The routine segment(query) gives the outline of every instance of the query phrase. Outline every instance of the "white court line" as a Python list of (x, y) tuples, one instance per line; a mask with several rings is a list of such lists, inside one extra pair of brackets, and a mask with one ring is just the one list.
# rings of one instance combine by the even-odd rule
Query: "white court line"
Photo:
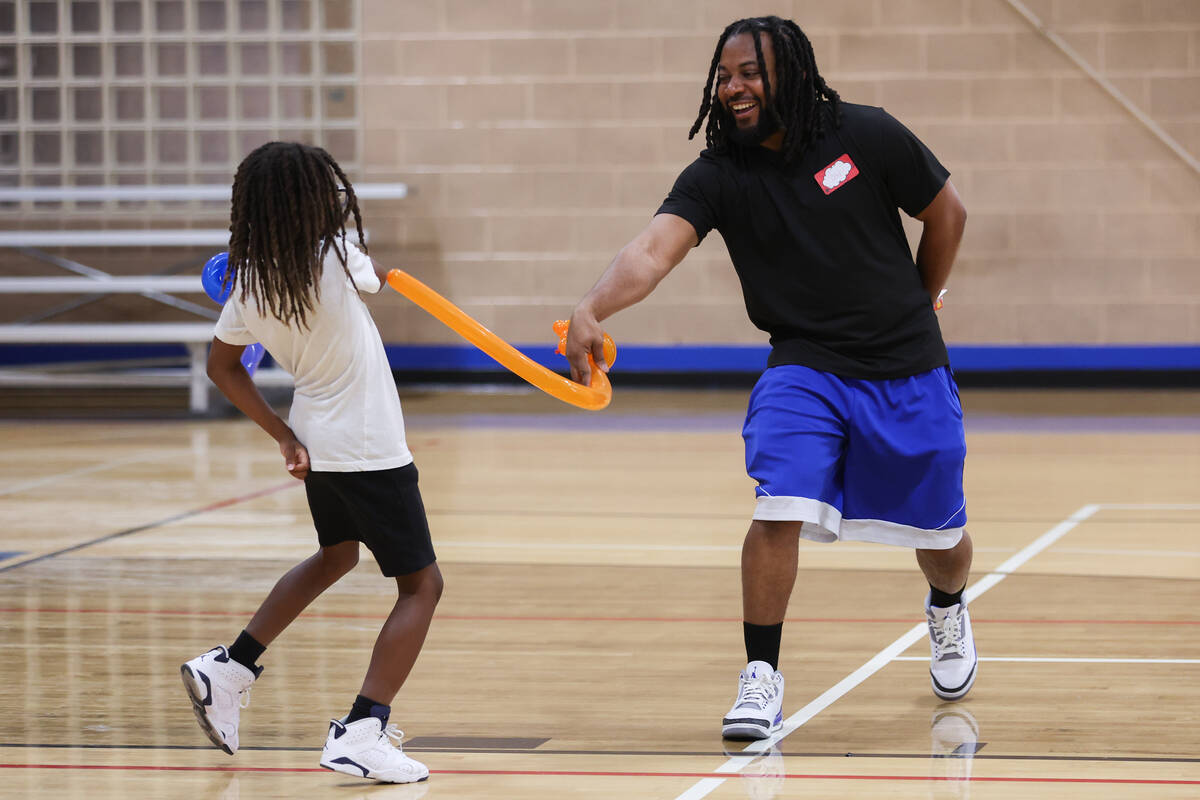
[[(1077, 657), (978, 657), (979, 662), (1049, 663), (1108, 663), (1131, 664), (1200, 664), (1200, 659), (1157, 659), (1135, 658), (1099, 658)], [(922, 656), (897, 656), (894, 661), (918, 661), (927, 662), (929, 658)]]
[(1098, 506), (1105, 510), (1200, 510), (1200, 504), (1188, 504), (1182, 503), (1178, 504), (1164, 503), (1105, 503)]
[[(922, 621), (882, 650), (853, 672), (784, 721), (780, 730), (767, 739), (759, 740), (744, 748), (743, 753), (752, 754), (733, 757), (713, 771), (719, 773), (737, 773), (750, 763), (756, 755), (768, 750), (868, 678), (917, 642), (926, 637), (926, 624)], [(968, 600), (973, 600), (994, 586), (1078, 525), (1094, 515), (1102, 506), (1090, 504), (1082, 507), (1022, 549), (964, 592)], [(706, 796), (723, 783), (725, 778), (704, 778), (678, 796), (675, 800), (697, 800)]]

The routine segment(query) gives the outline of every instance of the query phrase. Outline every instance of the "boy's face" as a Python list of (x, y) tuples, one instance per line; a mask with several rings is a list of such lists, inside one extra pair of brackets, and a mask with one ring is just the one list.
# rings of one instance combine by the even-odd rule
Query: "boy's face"
[[(782, 140), (782, 134), (771, 114), (767, 113), (768, 102), (756, 55), (753, 33), (741, 33), (729, 38), (723, 47), (717, 69), (717, 98), (728, 121), (733, 122), (730, 132), (731, 138), (743, 145), (764, 145), (772, 148), (772, 137)], [(774, 52), (770, 36), (760, 35), (761, 48), (771, 87), (777, 87)]]

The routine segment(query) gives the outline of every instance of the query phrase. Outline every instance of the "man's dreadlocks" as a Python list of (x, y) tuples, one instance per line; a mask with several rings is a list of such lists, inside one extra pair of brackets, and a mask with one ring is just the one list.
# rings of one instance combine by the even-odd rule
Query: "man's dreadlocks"
[[(781, 151), (785, 161), (791, 162), (797, 159), (824, 133), (826, 122), (822, 113), (822, 103), (828, 103), (835, 128), (840, 124), (840, 96), (824, 82), (818, 71), (810, 41), (795, 22), (774, 16), (740, 19), (726, 27), (716, 45), (698, 116), (689, 133), (692, 139), (708, 117), (705, 130), (707, 147), (720, 152), (727, 150), (730, 140), (714, 84), (717, 69), (724, 46), (731, 37), (745, 33), (752, 34), (766, 101), (766, 110), (785, 131)], [(769, 34), (774, 50), (777, 87), (772, 88), (764, 60), (761, 39), (763, 33)]]
[(243, 302), (248, 293), (254, 297), (259, 314), (269, 313), (284, 323), (307, 326), (306, 312), (312, 311), (324, 258), (332, 246), (346, 273), (345, 221), (352, 213), (359, 238), (365, 249), (360, 212), (353, 187), (336, 161), (323, 148), (296, 143), (270, 142), (255, 149), (240, 163), (233, 183), (227, 285), (238, 278)]

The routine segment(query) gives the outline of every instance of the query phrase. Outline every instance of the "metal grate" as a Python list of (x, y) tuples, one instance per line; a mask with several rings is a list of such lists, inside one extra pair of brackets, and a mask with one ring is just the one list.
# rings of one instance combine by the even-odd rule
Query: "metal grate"
[[(348, 171), (360, 165), (361, 131), (357, 88), (361, 62), (358, 41), (362, 0), (0, 0), (0, 186), (119, 186), (228, 183), (239, 160), (253, 147), (275, 138), (324, 145)], [(170, 212), (206, 207), (223, 210), (227, 205), (201, 201), (71, 199), (4, 203), (5, 210), (98, 212)]]

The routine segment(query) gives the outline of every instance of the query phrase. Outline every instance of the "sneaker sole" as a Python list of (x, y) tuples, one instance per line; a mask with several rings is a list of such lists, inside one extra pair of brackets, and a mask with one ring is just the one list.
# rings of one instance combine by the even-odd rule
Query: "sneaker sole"
[(942, 699), (951, 701), (960, 699), (966, 695), (972, 687), (975, 681), (977, 674), (977, 663), (972, 669), (966, 682), (956, 689), (948, 690), (941, 686), (933, 676), (931, 671), (930, 676), (932, 689), (935, 695)]
[(349, 775), (360, 779), (371, 780), (383, 783), (400, 784), (408, 784), (424, 782), (430, 778), (428, 774), (422, 777), (411, 780), (392, 780), (368, 775), (366, 776), (360, 774), (360, 771), (352, 768), (348, 765), (336, 765), (328, 764), (322, 760), (318, 765), (322, 768), (331, 771)]
[(771, 727), (741, 721), (733, 723), (725, 722), (722, 727), (722, 739), (742, 741), (766, 739), (781, 728), (781, 724), (777, 724)]
[(203, 698), (200, 694), (200, 683), (195, 674), (188, 665), (181, 665), (181, 676), (186, 691), (191, 701), (194, 714), (202, 730), (213, 744), (227, 754), (233, 756), (234, 752), (226, 743), (208, 718), (204, 709)]

